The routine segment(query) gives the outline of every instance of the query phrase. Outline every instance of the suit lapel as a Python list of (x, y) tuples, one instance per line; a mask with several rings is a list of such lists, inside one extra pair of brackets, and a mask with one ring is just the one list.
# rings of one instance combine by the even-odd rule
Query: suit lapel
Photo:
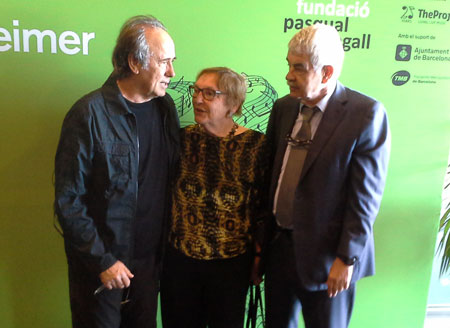
[(327, 108), (321, 120), (306, 158), (299, 181), (301, 181), (315, 161), (323, 148), (331, 137), (334, 131), (344, 117), (345, 109), (344, 105), (346, 101), (346, 96), (345, 87), (339, 82), (337, 82), (336, 90), (330, 98), (328, 102)]
[(272, 201), (273, 199), (278, 182), (279, 177), (283, 160), (287, 145), (286, 135), (290, 133), (297, 118), (298, 114), (299, 104), (299, 100), (294, 98), (287, 98), (287, 104), (280, 104), (279, 122), (277, 134), (279, 138), (276, 146), (276, 150), (274, 162), (274, 166), (272, 172), (271, 186), (270, 191)]
[(291, 132), (297, 118), (298, 117), (299, 101), (292, 101), (288, 106), (283, 109), (285, 111), (282, 115), (282, 118), (279, 134), (280, 137), (277, 149), (276, 158), (277, 160), (281, 159), (281, 163), (287, 146), (286, 136)]

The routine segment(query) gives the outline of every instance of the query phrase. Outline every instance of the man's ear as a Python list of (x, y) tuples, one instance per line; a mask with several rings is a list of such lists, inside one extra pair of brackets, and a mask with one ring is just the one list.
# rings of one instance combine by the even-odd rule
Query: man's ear
[(141, 67), (139, 63), (136, 59), (132, 54), (129, 54), (128, 57), (128, 64), (131, 71), (135, 74), (138, 75)]
[(324, 65), (322, 69), (322, 83), (326, 83), (333, 75), (334, 70), (333, 66), (329, 65)]

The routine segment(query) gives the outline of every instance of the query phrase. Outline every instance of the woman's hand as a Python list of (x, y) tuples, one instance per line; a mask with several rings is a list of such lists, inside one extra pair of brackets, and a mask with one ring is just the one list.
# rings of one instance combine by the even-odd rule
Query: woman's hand
[(255, 241), (254, 248), (254, 258), (251, 273), (250, 279), (252, 283), (256, 286), (257, 286), (263, 281), (261, 271), (261, 253), (262, 249), (259, 243)]
[(250, 279), (252, 283), (256, 286), (257, 286), (263, 281), (262, 276), (260, 273), (261, 272), (260, 267), (261, 257), (260, 255), (256, 255), (253, 262)]

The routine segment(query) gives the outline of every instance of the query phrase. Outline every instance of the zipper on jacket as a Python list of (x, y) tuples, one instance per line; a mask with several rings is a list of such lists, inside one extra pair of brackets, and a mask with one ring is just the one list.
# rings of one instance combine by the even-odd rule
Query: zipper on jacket
[(135, 172), (136, 176), (135, 181), (135, 199), (134, 214), (132, 220), (130, 224), (130, 248), (128, 253), (129, 261), (130, 266), (133, 257), (135, 244), (135, 223), (137, 214), (138, 198), (139, 186), (138, 188), (139, 174), (139, 162), (140, 156), (139, 154), (140, 148), (138, 130), (137, 121), (135, 115), (131, 112), (131, 116), (134, 122), (135, 138), (137, 150), (136, 159), (137, 164)]

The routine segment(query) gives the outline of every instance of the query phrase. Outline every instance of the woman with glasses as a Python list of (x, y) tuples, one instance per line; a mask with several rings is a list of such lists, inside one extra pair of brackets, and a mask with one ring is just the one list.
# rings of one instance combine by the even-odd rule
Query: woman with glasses
[(268, 165), (266, 140), (263, 134), (235, 124), (233, 117), (241, 114), (247, 88), (245, 78), (228, 68), (218, 67), (203, 69), (198, 75), (195, 84), (190, 87), (196, 123), (181, 130), (181, 157), (172, 195), (172, 218), (169, 230), (169, 244), (166, 251), (161, 290), (163, 328), (180, 327), (243, 328), (246, 295), (250, 281), (260, 284), (259, 263), (261, 236), (264, 203), (263, 198), (267, 179)]

